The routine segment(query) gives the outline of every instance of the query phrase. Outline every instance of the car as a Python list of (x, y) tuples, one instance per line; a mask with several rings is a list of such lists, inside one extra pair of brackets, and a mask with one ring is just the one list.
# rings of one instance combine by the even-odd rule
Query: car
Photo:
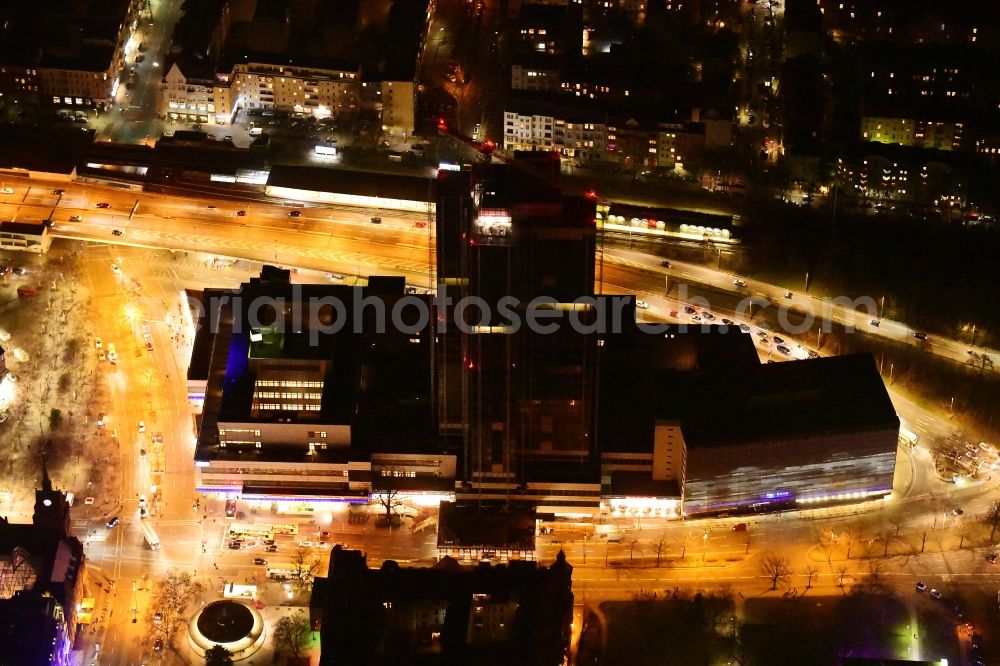
[(417, 221), (414, 226), (417, 228), (426, 228), (427, 226), (427, 222), (423, 221)]
[(273, 545), (269, 545), (265, 546), (265, 552), (277, 552), (279, 546), (271, 544)]
[(644, 310), (649, 308), (649, 303), (643, 300), (637, 300), (636, 303), (636, 307)]
[(111, 207), (110, 203), (105, 202), (101, 202), (96, 204), (96, 207), (100, 209), (107, 209)]
[(970, 639), (970, 644), (973, 649), (978, 649), (982, 648), (983, 638), (981, 635), (977, 633), (973, 633)]
[(223, 137), (223, 141), (232, 141), (232, 136), (230, 135), (226, 135)]
[(751, 329), (749, 325), (745, 323), (740, 323), (739, 326), (740, 330), (745, 333), (750, 333)]
[(97, 423), (97, 427), (104, 427), (106, 414), (102, 412), (98, 415)]
[(141, 433), (145, 433), (145, 425), (144, 421), (140, 420), (138, 423), (138, 432)]
[(106, 355), (104, 351), (99, 349), (98, 352), (98, 356), (100, 361), (105, 361), (106, 359)]
[(120, 522), (120, 517), (116, 516), (107, 521), (106, 525), (109, 529), (112, 528), (116, 527)]
[(3, 187), (1, 188), (0, 189), (0, 194), (6, 194), (4, 195), (14, 194), (14, 190), (12, 188), (8, 187)]
[(112, 232), (113, 236), (120, 237), (124, 235), (123, 231), (118, 229), (114, 229)]
[(814, 350), (808, 350), (808, 357), (812, 359), (820, 358), (818, 357), (820, 356), (818, 352)]
[(704, 320), (710, 321), (715, 319), (715, 316), (710, 313), (711, 312), (706, 311), (702, 311), (701, 315)]
[(728, 326), (735, 325), (735, 322), (727, 318), (722, 318), (721, 321), (722, 324)]
[(790, 355), (790, 349), (783, 345), (778, 345), (776, 348), (777, 351), (785, 355)]
[(154, 651), (162, 651), (164, 646), (164, 640), (161, 638), (157, 638), (154, 642), (153, 647)]
[(121, 271), (120, 267), (116, 264), (112, 264), (111, 267), (112, 271), (116, 273), (116, 274), (120, 274), (122, 272)]
[(146, 341), (145, 346), (147, 351), (152, 352), (154, 349), (152, 344), (150, 341)]
[(793, 292), (789, 291), (787, 291), (784, 296), (787, 299), (792, 299), (793, 295)]
[(746, 523), (738, 523), (733, 526), (732, 530), (735, 532), (748, 532), (748, 527)]
[(765, 342), (768, 336), (768, 335), (767, 331), (762, 330), (758, 330), (760, 331), (757, 331), (757, 336), (763, 339)]
[(296, 209), (297, 210), (293, 210), (289, 211), (288, 216), (291, 217), (297, 217), (301, 216), (301, 211)]
[(961, 508), (956, 508), (952, 510), (952, 514), (955, 516), (960, 516), (964, 514), (964, 510)]
[(745, 281), (741, 279), (735, 279), (733, 282), (734, 285), (738, 287), (746, 287), (747, 285)]
[(82, 222), (82, 217), (79, 215), (73, 215), (68, 218), (68, 221), (73, 222)]
[(916, 339), (921, 341), (925, 341), (928, 339), (928, 335), (926, 333), (920, 332), (915, 332), (911, 335)]
[(1000, 553), (994, 552), (987, 556), (986, 559), (989, 563), (995, 565), (997, 561), (1000, 557)]
[(96, 349), (100, 350), (103, 346), (102, 339), (98, 336), (95, 340), (95, 345)]
[(923, 582), (917, 582), (916, 585), (916, 591), (921, 592), (922, 592), (926, 591), (927, 587), (926, 586)]
[(382, 222), (382, 218), (380, 217), (371, 217), (370, 221), (371, 221), (372, 224), (381, 224)]
[(55, 227), (55, 221), (51, 219), (47, 219), (42, 222), (45, 227), (50, 228), (50, 229)]
[(139, 507), (141, 508), (145, 508), (146, 506), (146, 499), (145, 495), (140, 495), (139, 498)]
[(155, 612), (153, 618), (153, 622), (158, 625), (162, 622), (163, 618), (163, 613), (161, 612)]
[(242, 542), (229, 542), (227, 545), (228, 549), (235, 550), (239, 550), (242, 546)]
[(667, 260), (661, 260), (659, 266), (665, 268), (670, 268), (671, 266), (671, 262)]
[(679, 314), (677, 310), (670, 310), (669, 312), (669, 316), (674, 318), (678, 318)]
[(266, 565), (267, 561), (263, 558), (253, 558), (253, 564), (256, 565)]
[(691, 315), (691, 320), (695, 322), (699, 322), (702, 321), (701, 317), (696, 314), (695, 315)]
[(696, 311), (697, 312), (695, 308), (691, 306), (684, 306), (683, 311), (687, 314), (696, 314)]
[(218, 208), (214, 205), (208, 205), (207, 207), (206, 205), (206, 209), (211, 210), (215, 210)]
[(869, 322), (870, 326), (878, 328), (880, 325), (880, 320), (876, 319), (874, 319)]
[(781, 345), (785, 343), (784, 339), (778, 336), (772, 336), (773, 341), (777, 344)]
[(936, 589), (932, 588), (931, 590), (930, 588), (929, 594), (933, 599), (937, 600), (941, 600), (944, 596)]
[(276, 543), (275, 539), (266, 539), (261, 542), (265, 545), (273, 545)]
[(51, 192), (52, 195), (60, 196), (64, 194), (66, 192), (62, 189), (53, 189)]

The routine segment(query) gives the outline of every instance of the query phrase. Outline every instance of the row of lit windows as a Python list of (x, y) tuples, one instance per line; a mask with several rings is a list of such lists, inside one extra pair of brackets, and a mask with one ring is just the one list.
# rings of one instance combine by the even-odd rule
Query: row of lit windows
[(314, 392), (283, 392), (259, 391), (254, 394), (255, 399), (267, 398), (270, 399), (291, 399), (320, 400), (322, 397), (322, 393)]
[(261, 387), (303, 388), (323, 388), (323, 381), (296, 380), (262, 380), (256, 381), (256, 386)]
[(260, 429), (252, 429), (230, 428), (220, 428), (219, 431), (220, 437), (223, 437), (229, 434), (249, 434), (251, 433), (255, 435), (255, 437), (260, 437), (261, 433)]
[[(320, 470), (313, 468), (308, 469), (296, 468), (253, 468), (225, 467), (213, 465), (210, 469), (203, 470), (202, 474), (223, 474), (269, 476), (325, 476), (348, 477), (348, 470)], [(206, 478), (205, 483), (213, 483)]]
[(285, 403), (262, 403), (255, 406), (258, 410), (269, 411), (321, 411), (321, 405), (317, 404)]

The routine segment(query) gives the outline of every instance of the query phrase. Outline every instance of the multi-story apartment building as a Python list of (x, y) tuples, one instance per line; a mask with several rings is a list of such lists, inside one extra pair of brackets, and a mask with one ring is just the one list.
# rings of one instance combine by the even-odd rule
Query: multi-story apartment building
[(83, 109), (110, 109), (120, 83), (120, 75), (127, 59), (138, 46), (133, 36), (142, 3), (138, 0), (104, 0), (94, 3), (68, 1), (47, 7), (41, 13), (35, 3), (18, 0), (0, 5), (0, 92), (9, 98)]
[(514, 99), (509, 102), (504, 114), (504, 148), (511, 151), (558, 151), (560, 155), (577, 163), (606, 162), (625, 165), (639, 169), (667, 169), (700, 161), (705, 150), (726, 149), (732, 140), (731, 121), (711, 119), (699, 122), (645, 123), (626, 117), (611, 117), (598, 106), (580, 106), (562, 105), (531, 99)]
[[(256, 62), (235, 63), (228, 71), (218, 71), (206, 62), (192, 57), (171, 63), (164, 78), (164, 112), (171, 118), (213, 124), (230, 124), (240, 109), (276, 109), (323, 118), (357, 111), (360, 90), (360, 70), (357, 62), (327, 63), (320, 66), (279, 65)], [(412, 84), (393, 82), (385, 87), (399, 86), (389, 94), (391, 111), (403, 123), (412, 124)], [(411, 92), (409, 97), (403, 89), (408, 84)]]
[(238, 108), (259, 109), (275, 108), (322, 117), (337, 116), (357, 110), (360, 91), (360, 64), (355, 61), (332, 62), (320, 64), (273, 64), (248, 60), (234, 65), (229, 82), (232, 103)]
[(884, 143), (949, 151), (961, 149), (964, 124), (960, 122), (940, 122), (894, 117), (867, 117), (862, 117), (861, 132), (863, 140)]
[(225, 124), (226, 112), (220, 108), (221, 123), (217, 115), (216, 98), (216, 90), (225, 87), (216, 80), (215, 69), (206, 59), (188, 58), (174, 61), (168, 65), (163, 81), (163, 94), (164, 113), (170, 119), (185, 122), (197, 122), (207, 124)]

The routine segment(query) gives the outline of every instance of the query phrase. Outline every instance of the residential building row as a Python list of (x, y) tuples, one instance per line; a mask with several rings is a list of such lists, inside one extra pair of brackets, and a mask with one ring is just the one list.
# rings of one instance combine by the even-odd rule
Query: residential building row
[(731, 121), (714, 118), (702, 118), (699, 110), (693, 110), (692, 120), (684, 122), (650, 122), (628, 117), (611, 118), (597, 107), (583, 108), (516, 99), (509, 102), (504, 112), (503, 145), (507, 151), (556, 151), (563, 157), (577, 164), (606, 162), (644, 169), (679, 169), (686, 163), (699, 163), (707, 151), (720, 151), (730, 149), (733, 143), (733, 126)]
[(39, 12), (37, 4), (21, 0), (14, 0), (0, 5), (0, 92), (8, 99), (86, 110), (110, 110), (117, 92), (127, 60), (139, 47), (134, 35), (145, 5), (141, 0), (100, 0), (93, 2), (70, 0), (52, 5)]
[(412, 133), (415, 115), (415, 93), (413, 80), (362, 82), (360, 63), (355, 61), (327, 62), (320, 65), (274, 64), (264, 60), (255, 61), (248, 58), (220, 71), (206, 59), (177, 59), (170, 63), (163, 80), (163, 114), (172, 120), (217, 125), (230, 125), (240, 111), (259, 111), (278, 110), (308, 115), (320, 119), (356, 113), (362, 101), (362, 87), (372, 87), (376, 104), (388, 128)]

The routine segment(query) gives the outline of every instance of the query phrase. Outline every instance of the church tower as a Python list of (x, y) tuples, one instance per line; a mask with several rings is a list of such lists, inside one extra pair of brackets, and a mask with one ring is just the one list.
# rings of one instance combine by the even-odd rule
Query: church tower
[(43, 456), (42, 464), (43, 468), (42, 488), (35, 491), (36, 496), (32, 521), (37, 528), (46, 530), (64, 538), (69, 535), (70, 521), (70, 506), (64, 493), (53, 488), (47, 471), (47, 467)]

